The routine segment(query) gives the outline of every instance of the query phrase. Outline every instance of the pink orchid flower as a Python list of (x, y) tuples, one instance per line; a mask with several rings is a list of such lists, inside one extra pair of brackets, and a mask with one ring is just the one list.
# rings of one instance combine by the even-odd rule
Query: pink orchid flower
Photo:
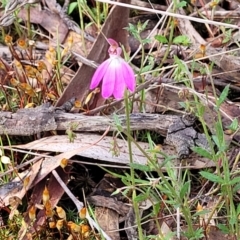
[(122, 50), (116, 41), (112, 39), (108, 39), (110, 46), (108, 51), (110, 58), (106, 60), (102, 63), (100, 65), (97, 69), (94, 74), (90, 85), (90, 89), (93, 89), (97, 87), (102, 80), (102, 95), (104, 98), (108, 98), (113, 95), (117, 99), (123, 98), (125, 88), (127, 87), (132, 93), (135, 89), (136, 82), (133, 70), (130, 66), (121, 56)]

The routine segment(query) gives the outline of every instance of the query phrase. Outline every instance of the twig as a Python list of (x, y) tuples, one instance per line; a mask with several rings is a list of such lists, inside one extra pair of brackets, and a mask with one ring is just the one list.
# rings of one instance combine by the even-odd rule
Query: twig
[[(53, 170), (52, 173), (58, 182), (64, 190), (65, 192), (70, 198), (76, 206), (78, 211), (79, 212), (80, 212), (84, 205), (84, 204), (77, 199), (72, 193), (66, 185), (62, 180), (56, 171), (57, 170)], [(86, 217), (90, 225), (97, 229), (98, 231), (102, 233), (106, 240), (111, 240), (111, 239), (99, 226), (87, 213)]]
[[(14, 166), (15, 167), (11, 169), (6, 171), (5, 172), (0, 174), (0, 178), (1, 178), (6, 175), (10, 174), (11, 172), (15, 172), (15, 171), (24, 167), (32, 163), (35, 163), (43, 158), (43, 156), (38, 156), (40, 157), (36, 157), (20, 165)], [(6, 149), (5, 147), (4, 149)]]

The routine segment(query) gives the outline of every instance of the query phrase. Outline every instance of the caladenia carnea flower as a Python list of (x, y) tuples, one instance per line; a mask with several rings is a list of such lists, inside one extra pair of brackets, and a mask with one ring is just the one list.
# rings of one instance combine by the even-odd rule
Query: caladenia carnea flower
[(101, 64), (100, 65), (95, 72), (92, 78), (90, 89), (96, 88), (102, 80), (102, 95), (104, 98), (108, 98), (112, 96), (117, 99), (123, 99), (125, 89), (128, 88), (132, 92), (135, 90), (136, 82), (133, 70), (130, 66), (121, 56), (122, 50), (119, 46), (117, 42), (112, 39), (108, 39), (110, 46), (108, 52), (110, 57)]

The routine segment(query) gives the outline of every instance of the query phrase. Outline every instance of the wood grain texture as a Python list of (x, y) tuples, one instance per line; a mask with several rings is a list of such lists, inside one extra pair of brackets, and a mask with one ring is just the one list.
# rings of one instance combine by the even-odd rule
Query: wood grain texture
[[(61, 112), (56, 112), (51, 108), (47, 109), (41, 106), (33, 109), (21, 109), (15, 113), (5, 112), (0, 112), (0, 135), (6, 134), (10, 135), (27, 136), (32, 135), (46, 131), (57, 130), (67, 130), (69, 127), (74, 125), (74, 131), (79, 132), (104, 132), (110, 125), (110, 132), (118, 129), (122, 130), (126, 129), (126, 115), (117, 115), (117, 120), (114, 120), (114, 116), (90, 116)], [(168, 129), (168, 128), (175, 120), (179, 119), (179, 116), (173, 115), (147, 114), (138, 114), (130, 114), (130, 122), (132, 130), (151, 130), (157, 132), (165, 137)], [(117, 125), (116, 121), (119, 122)]]

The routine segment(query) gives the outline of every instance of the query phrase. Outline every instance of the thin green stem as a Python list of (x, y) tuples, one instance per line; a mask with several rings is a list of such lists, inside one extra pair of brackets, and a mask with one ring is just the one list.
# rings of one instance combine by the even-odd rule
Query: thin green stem
[[(136, 197), (135, 180), (135, 174), (134, 169), (131, 165), (133, 162), (132, 153), (132, 149), (131, 144), (133, 140), (136, 145), (138, 145), (134, 140), (131, 135), (130, 132), (131, 132), (130, 125), (130, 114), (129, 109), (128, 94), (129, 93), (125, 92), (125, 96), (124, 101), (125, 99), (126, 115), (126, 119), (127, 129), (126, 133), (128, 141), (129, 154), (130, 160), (130, 170), (131, 180), (133, 187), (133, 193), (132, 197), (133, 201), (133, 206), (135, 211), (138, 229), (140, 230), (139, 233), (139, 239), (143, 239), (142, 232), (140, 217), (139, 212), (138, 205), (139, 204), (135, 203), (134, 198)], [(164, 184), (168, 189), (171, 193), (173, 198), (181, 208), (182, 211), (188, 225), (189, 234), (194, 237), (194, 231), (191, 218), (191, 213), (189, 208), (183, 203), (183, 199), (180, 198), (179, 194), (177, 194), (175, 190), (166, 178), (159, 167), (156, 167), (156, 170), (161, 178)], [(152, 159), (147, 155), (145, 151), (140, 148), (140, 150), (152, 163)]]
[(29, 40), (32, 39), (31, 25), (30, 16), (30, 4), (27, 4), (26, 8), (27, 6), (27, 29), (28, 35), (27, 33)]
[(109, 7), (107, 3), (103, 3), (103, 8), (104, 18), (106, 19), (108, 15)]
[[(169, 19), (168, 25), (169, 25), (171, 25), (169, 37), (168, 44), (167, 48), (161, 62), (159, 66), (160, 69), (165, 62), (169, 54), (170, 48), (172, 44), (173, 37), (174, 31), (174, 21), (171, 19)], [(166, 29), (168, 29), (168, 26), (167, 27)]]
[(78, 7), (80, 19), (80, 27), (82, 31), (81, 32), (82, 37), (83, 41), (82, 40), (83, 48), (84, 49), (86, 56), (87, 54), (87, 53), (84, 37), (84, 29), (85, 29), (84, 25), (84, 21), (83, 12), (84, 10), (82, 5), (81, 4), (80, 0), (78, 0)]
[[(132, 167), (133, 162), (132, 145), (131, 140), (128, 136), (127, 138), (129, 154), (130, 166), (130, 173), (132, 185), (132, 191), (133, 189), (132, 196), (133, 207), (134, 209), (136, 218), (138, 229), (138, 235), (140, 240), (144, 240), (143, 235), (141, 224), (141, 220), (138, 203), (135, 200), (136, 196), (137, 196), (135, 184), (135, 172), (133, 166)], [(125, 90), (124, 98), (125, 104), (126, 114), (126, 118), (127, 132), (130, 136), (131, 129), (130, 124), (130, 111), (128, 97), (128, 92), (129, 91)]]
[(101, 18), (100, 14), (101, 16), (100, 8), (100, 4), (97, 0), (96, 2), (96, 13), (97, 17), (96, 15), (97, 19), (96, 18), (97, 22), (97, 28), (100, 29), (101, 23)]
[[(140, 72), (143, 69), (144, 65), (145, 54), (144, 45), (142, 42), (142, 40), (139, 34), (139, 38), (138, 40), (140, 41), (142, 50), (141, 59), (141, 63)], [(145, 89), (141, 90), (140, 95), (140, 105), (139, 109), (141, 113), (144, 109), (143, 108), (143, 104), (145, 97), (145, 90), (143, 90)], [(144, 79), (141, 75), (140, 78), (141, 79), (140, 83), (143, 83), (144, 81)]]

